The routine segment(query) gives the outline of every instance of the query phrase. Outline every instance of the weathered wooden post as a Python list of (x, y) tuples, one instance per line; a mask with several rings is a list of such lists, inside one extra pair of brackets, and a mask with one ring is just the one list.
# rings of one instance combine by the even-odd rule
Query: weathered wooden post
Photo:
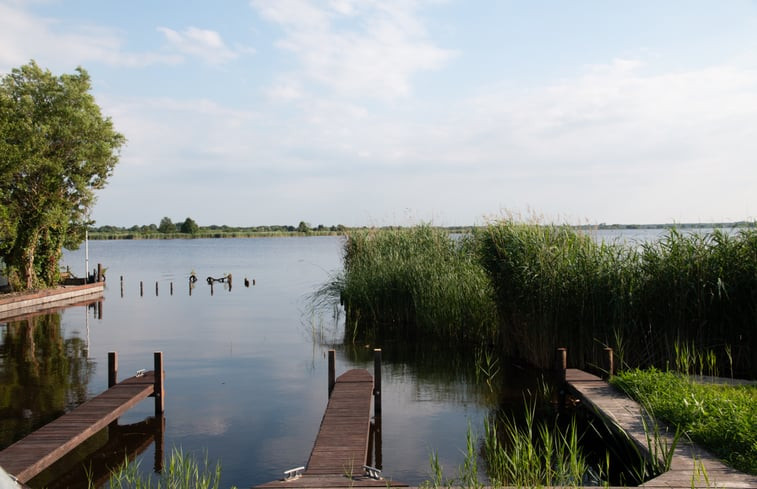
[(162, 415), (164, 411), (164, 381), (163, 358), (163, 352), (154, 352), (154, 386), (155, 408), (155, 415), (158, 416)]
[(97, 278), (96, 280), (98, 283), (103, 281), (103, 272), (102, 265), (103, 264), (99, 263), (97, 265)]
[(335, 350), (328, 350), (328, 396), (330, 399), (335, 383)]
[(381, 372), (382, 366), (382, 349), (374, 349), (374, 422), (373, 426), (374, 430), (373, 436), (375, 465), (376, 469), (382, 469), (382, 404), (381, 400), (382, 380), (382, 376)]
[(121, 274), (120, 279), (120, 290), (121, 296), (123, 299), (124, 293), (124, 286), (123, 281), (123, 277)]
[(605, 380), (608, 380), (613, 377), (614, 373), (614, 353), (613, 348), (607, 347), (604, 349), (606, 356), (606, 369)]
[(158, 295), (158, 281), (156, 281), (155, 284), (155, 294), (157, 298)]
[(374, 415), (379, 418), (381, 414), (381, 392), (382, 384), (381, 373), (382, 353), (382, 349), (374, 349)]
[(118, 358), (117, 352), (113, 351), (108, 352), (108, 388), (110, 388), (117, 384)]
[(144, 296), (143, 295), (144, 288), (143, 287), (143, 283), (144, 282), (140, 281), (140, 297)]
[(172, 297), (173, 293), (173, 282), (170, 282), (170, 294)]

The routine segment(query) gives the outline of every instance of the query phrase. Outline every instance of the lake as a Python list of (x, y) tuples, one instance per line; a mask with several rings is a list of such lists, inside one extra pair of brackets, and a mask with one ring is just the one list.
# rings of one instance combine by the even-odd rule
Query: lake
[[(428, 478), (430, 451), (436, 450), (445, 469), (453, 473), (461, 462), (468, 423), (477, 429), (497, 401), (480, 393), (470, 376), (448, 352), (434, 351), (417, 354), (402, 345), (362, 345), (344, 347), (339, 326), (329, 311), (314, 315), (309, 306), (311, 294), (341, 268), (341, 238), (335, 237), (116, 241), (89, 241), (90, 270), (99, 262), (106, 268), (106, 287), (100, 320), (95, 308), (73, 307), (60, 313), (60, 335), (64, 345), (80, 344), (90, 370), (85, 379), (86, 398), (96, 395), (107, 387), (107, 351), (119, 352), (119, 378), (124, 378), (143, 368), (152, 369), (152, 351), (164, 351), (166, 379), (164, 446), (167, 454), (173, 446), (222, 462), (222, 487), (246, 487), (280, 478), (283, 471), (306, 463), (327, 402), (327, 350), (336, 347), (336, 375), (353, 367), (373, 369), (372, 348), (383, 347), (383, 475), (414, 485)], [(121, 424), (141, 421), (154, 412), (151, 398), (121, 417)], [(84, 251), (66, 252), (63, 261), (78, 277), (84, 275)], [(44, 418), (54, 406), (27, 398), (26, 417)], [(139, 457), (142, 472), (152, 471), (155, 446), (151, 444)], [(211, 290), (205, 278), (233, 275), (232, 289), (218, 282)], [(85, 394), (68, 392), (65, 401), (68, 408), (82, 401)], [(2, 345), (0, 365), (8, 364), (9, 345)], [(190, 296), (188, 277), (194, 271), (199, 279)], [(2, 338), (17, 325), (0, 323)], [(521, 391), (520, 381), (513, 383), (513, 393)], [(256, 285), (244, 287), (244, 277)], [(144, 285), (144, 296), (140, 296), (140, 280)], [(43, 384), (37, 397), (44, 397)]]
[[(468, 356), (424, 342), (419, 345), (392, 344), (354, 345), (343, 339), (343, 321), (330, 310), (311, 311), (310, 296), (342, 267), (342, 237), (303, 237), (293, 238), (101, 241), (89, 242), (89, 269), (101, 262), (106, 269), (106, 289), (101, 308), (78, 306), (30, 323), (0, 322), (0, 374), (7, 387), (5, 405), (0, 406), (0, 441), (7, 443), (107, 388), (107, 352), (119, 352), (119, 377), (124, 378), (141, 369), (152, 369), (152, 352), (164, 351), (166, 378), (164, 446), (167, 455), (173, 447), (222, 463), (221, 487), (245, 487), (281, 478), (283, 471), (306, 464), (327, 400), (327, 350), (336, 349), (337, 375), (351, 368), (373, 368), (372, 348), (383, 348), (383, 468), (385, 477), (415, 485), (429, 478), (429, 455), (435, 450), (448, 476), (454, 475), (463, 458), (468, 426), (480, 433), (484, 417), (504, 404), (522, 405), (522, 391), (536, 388), (538, 373), (502, 361), (499, 377), (506, 381), (493, 392), (475, 382), (475, 367)], [(596, 233), (597, 239), (639, 241), (658, 238), (660, 230), (617, 232)], [(139, 423), (154, 413), (152, 401), (148, 399), (120, 419), (121, 424)], [(78, 276), (84, 275), (84, 248), (64, 254), (63, 262)], [(140, 471), (151, 473), (155, 456), (155, 442), (139, 450)], [(205, 279), (233, 274), (232, 288), (218, 282), (211, 288)], [(58, 473), (42, 476), (40, 485), (55, 487)], [(27, 360), (34, 355), (52, 358), (32, 368)], [(189, 275), (194, 272), (199, 280), (190, 290)], [(124, 446), (137, 436), (123, 435)], [(255, 284), (245, 288), (244, 278)]]

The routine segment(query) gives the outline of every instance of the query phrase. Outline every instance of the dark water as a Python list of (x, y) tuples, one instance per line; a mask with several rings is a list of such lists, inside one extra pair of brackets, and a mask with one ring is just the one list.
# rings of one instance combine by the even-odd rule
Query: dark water
[[(337, 347), (337, 374), (354, 367), (373, 368), (372, 348), (384, 348), (383, 393), (383, 467), (385, 476), (415, 485), (428, 478), (430, 451), (437, 451), (444, 470), (453, 473), (461, 462), (468, 425), (479, 431), (484, 417), (507, 396), (517, 399), (534, 379), (533, 374), (503, 363), (499, 376), (511, 379), (508, 390), (495, 393), (475, 385), (471, 361), (450, 350), (411, 348), (407, 345), (343, 345), (340, 325), (328, 311), (323, 315), (310, 312), (308, 297), (341, 267), (341, 240), (334, 237), (195, 240), (94, 241), (89, 243), (90, 270), (102, 262), (107, 279), (101, 320), (97, 308), (78, 306), (53, 315), (18, 323), (0, 322), (0, 371), (5, 384), (0, 415), (3, 442), (103, 391), (107, 384), (107, 351), (119, 352), (119, 375), (124, 378), (143, 368), (152, 369), (152, 352), (163, 350), (166, 374), (165, 425), (161, 442), (167, 454), (174, 446), (222, 462), (222, 487), (246, 487), (280, 478), (284, 470), (306, 464), (327, 400), (327, 349)], [(142, 435), (120, 434), (123, 443), (142, 444), (138, 458), (142, 472), (152, 472), (155, 459), (154, 427), (141, 430)], [(150, 398), (121, 418), (120, 424), (148, 423), (154, 407)], [(66, 254), (63, 261), (79, 276), (84, 274), (84, 249)], [(231, 274), (233, 288), (217, 283), (212, 290), (204, 279)], [(193, 270), (200, 280), (189, 295), (188, 277)], [(61, 476), (47, 474), (38, 485), (50, 485)], [(44, 358), (31, 374), (29, 358)], [(244, 287), (243, 279), (255, 280), (255, 286)], [(144, 296), (140, 296), (139, 281), (144, 282)], [(122, 297), (119, 277), (123, 276), (124, 291)]]

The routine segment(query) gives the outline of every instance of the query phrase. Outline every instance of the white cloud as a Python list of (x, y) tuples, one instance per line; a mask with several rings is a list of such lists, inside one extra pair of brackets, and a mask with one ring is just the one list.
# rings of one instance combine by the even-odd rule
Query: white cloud
[(125, 39), (119, 31), (89, 24), (69, 24), (59, 19), (37, 16), (25, 10), (21, 4), (0, 3), (0, 70), (23, 64), (34, 58), (51, 68), (68, 70), (73, 66), (96, 61), (112, 66), (142, 67), (155, 64), (175, 64), (181, 60), (177, 55), (153, 53), (132, 53), (124, 50)]
[(158, 31), (164, 34), (166, 40), (171, 48), (184, 55), (197, 57), (210, 64), (220, 64), (229, 61), (238, 57), (239, 52), (229, 48), (223, 40), (218, 32), (190, 26), (181, 32), (165, 27), (159, 27)]
[(324, 5), (308, 0), (285, 0), (276, 2), (252, 1), (253, 5), (263, 18), (280, 25), (285, 35), (277, 44), (280, 48), (295, 55), (299, 61), (301, 70), (298, 75), (307, 80), (316, 82), (332, 90), (337, 94), (356, 97), (363, 96), (384, 99), (408, 96), (412, 91), (411, 78), (419, 72), (440, 69), (456, 52), (437, 47), (430, 39), (422, 23), (417, 17), (418, 4), (414, 2), (339, 0)]

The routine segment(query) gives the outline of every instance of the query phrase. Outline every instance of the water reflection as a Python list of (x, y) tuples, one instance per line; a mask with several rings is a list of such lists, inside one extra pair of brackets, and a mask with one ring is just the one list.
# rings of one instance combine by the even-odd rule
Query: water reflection
[[(76, 336), (65, 338), (61, 330), (61, 312), (56, 312), (49, 314), (29, 315), (0, 323), (2, 330), (2, 342), (0, 346), (0, 397), (2, 404), (0, 411), (0, 449), (5, 447), (87, 400), (88, 386), (95, 368), (95, 362), (88, 359), (88, 347), (86, 339)], [(94, 301), (93, 311), (103, 311)]]
[(122, 466), (125, 460), (133, 460), (154, 444), (155, 448), (152, 467), (154, 472), (159, 473), (163, 471), (164, 455), (164, 435), (166, 422), (163, 416), (155, 417), (151, 416), (139, 422), (121, 425), (115, 422), (94, 435), (84, 443), (29, 482), (29, 487), (43, 487), (47, 489), (61, 489), (75, 487), (105, 487), (112, 471)]

